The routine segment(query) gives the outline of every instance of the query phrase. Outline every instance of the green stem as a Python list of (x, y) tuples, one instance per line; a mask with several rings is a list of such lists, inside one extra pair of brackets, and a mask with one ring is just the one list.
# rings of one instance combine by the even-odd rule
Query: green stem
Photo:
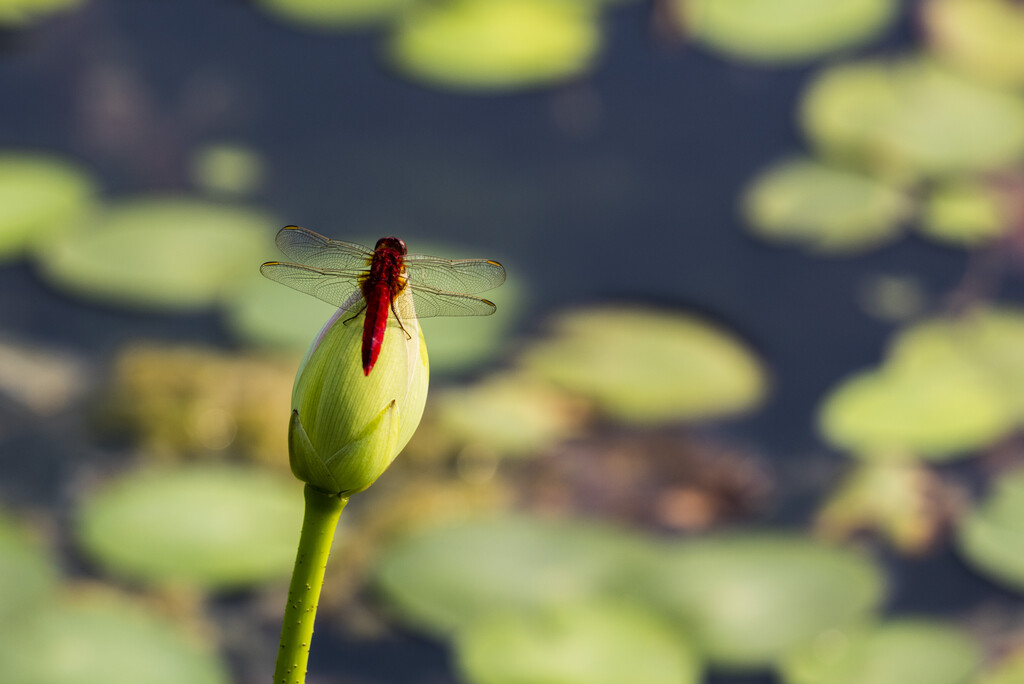
[(315, 617), (327, 562), (335, 531), (341, 512), (347, 503), (347, 498), (324, 492), (307, 484), (304, 490), (305, 510), (295, 563), (282, 625), (280, 642), (273, 684), (304, 684)]

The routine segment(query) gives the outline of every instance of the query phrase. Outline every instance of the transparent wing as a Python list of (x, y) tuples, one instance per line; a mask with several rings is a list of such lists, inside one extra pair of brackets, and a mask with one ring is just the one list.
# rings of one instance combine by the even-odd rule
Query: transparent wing
[(286, 226), (279, 231), (275, 239), (278, 248), (293, 261), (320, 269), (343, 270), (365, 270), (369, 265), (373, 255), (372, 251), (358, 244), (333, 240), (312, 231), (296, 226)]
[(360, 270), (340, 271), (332, 269), (327, 270), (299, 264), (280, 262), (267, 262), (260, 267), (260, 271), (265, 277), (304, 293), (309, 294), (337, 307), (349, 309), (355, 302), (360, 300), (362, 295), (359, 286)]
[(450, 260), (426, 255), (407, 255), (404, 260), (411, 289), (415, 291), (424, 288), (446, 293), (458, 293), (471, 294), (483, 292), (497, 287), (503, 283), (506, 276), (504, 268), (499, 262), (483, 259)]
[(406, 319), (412, 317), (421, 318), (428, 318), (440, 316), (468, 316), (489, 315), (495, 313), (496, 305), (491, 301), (466, 294), (436, 290), (429, 288), (421, 287), (419, 288), (410, 288), (412, 310), (410, 306), (410, 298), (400, 296), (395, 301), (396, 310), (401, 318)]

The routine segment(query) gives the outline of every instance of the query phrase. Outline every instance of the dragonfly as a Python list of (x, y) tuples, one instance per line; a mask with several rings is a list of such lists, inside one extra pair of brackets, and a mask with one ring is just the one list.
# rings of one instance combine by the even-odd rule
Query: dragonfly
[[(408, 254), (405, 242), (396, 237), (382, 237), (372, 250), (356, 243), (334, 240), (299, 226), (286, 226), (279, 231), (275, 240), (278, 247), (292, 262), (270, 261), (259, 268), (264, 276), (352, 313), (351, 322), (364, 312), (361, 358), (364, 375), (368, 376), (377, 361), (386, 330), (389, 314), (393, 314), (400, 328), (405, 332), (403, 321), (440, 316), (472, 316), (493, 314), (497, 308), (493, 302), (474, 295), (496, 288), (505, 281), (505, 269), (496, 261), (484, 259), (451, 260), (427, 255)], [(412, 297), (399, 297), (406, 292)]]

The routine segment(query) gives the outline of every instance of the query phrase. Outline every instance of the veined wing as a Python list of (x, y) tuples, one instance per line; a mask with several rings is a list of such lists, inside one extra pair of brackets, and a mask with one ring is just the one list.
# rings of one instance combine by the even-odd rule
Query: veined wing
[(506, 275), (503, 267), (498, 262), (484, 259), (473, 259), (451, 260), (423, 255), (407, 255), (404, 260), (410, 287), (414, 292), (424, 289), (447, 293), (475, 294), (495, 288), (504, 282)]
[(323, 269), (299, 264), (280, 262), (266, 262), (259, 269), (265, 277), (304, 293), (312, 295), (334, 306), (348, 309), (362, 296), (358, 280), (363, 271), (353, 269), (345, 271), (332, 269)]
[(287, 226), (278, 231), (275, 241), (279, 249), (293, 261), (320, 269), (343, 270), (356, 269), (365, 270), (369, 265), (374, 252), (358, 244), (330, 239), (313, 231), (295, 226)]
[(419, 319), (441, 316), (466, 316), (489, 315), (495, 313), (496, 305), (491, 301), (468, 294), (453, 292), (446, 292), (422, 286), (418, 288), (410, 288), (411, 303), (415, 310), (409, 309), (410, 299), (403, 297), (398, 297), (395, 301), (396, 308), (401, 318), (415, 317)]

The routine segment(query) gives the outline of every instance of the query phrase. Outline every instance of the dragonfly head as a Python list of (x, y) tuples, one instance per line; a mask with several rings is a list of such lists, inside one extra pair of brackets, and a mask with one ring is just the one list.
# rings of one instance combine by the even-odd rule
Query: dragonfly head
[(392, 237), (384, 237), (378, 240), (375, 246), (375, 251), (383, 248), (396, 251), (402, 255), (407, 255), (407, 248), (405, 242), (399, 238), (391, 236)]

